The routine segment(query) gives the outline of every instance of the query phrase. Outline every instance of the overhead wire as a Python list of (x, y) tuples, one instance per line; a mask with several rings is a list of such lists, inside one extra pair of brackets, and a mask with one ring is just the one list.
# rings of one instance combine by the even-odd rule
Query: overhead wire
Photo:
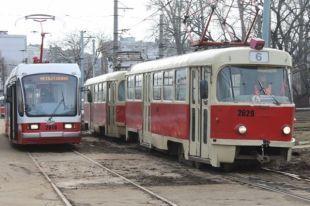
[(160, 8), (155, 11), (151, 14), (145, 17), (141, 20), (133, 25), (127, 29), (126, 28), (126, 32), (130, 31), (131, 30), (136, 26), (146, 21), (151, 17), (158, 13), (160, 11), (168, 6), (172, 1), (173, 0), (170, 0)]

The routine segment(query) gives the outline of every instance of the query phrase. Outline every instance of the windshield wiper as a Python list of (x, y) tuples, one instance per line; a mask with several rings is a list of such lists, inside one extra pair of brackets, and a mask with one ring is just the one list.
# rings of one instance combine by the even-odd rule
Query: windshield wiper
[[(263, 91), (263, 94), (266, 95), (267, 95), (265, 89), (262, 85), (260, 81), (258, 80), (257, 80), (261, 89), (260, 90), (259, 92)], [(276, 98), (274, 95), (268, 95), (272, 97), (273, 101), (274, 104), (279, 105), (280, 105), (280, 103)]]
[(62, 100), (64, 107), (65, 110), (67, 108), (65, 102), (64, 94), (63, 93), (63, 89), (62, 91), (62, 98), (63, 102)]
[(56, 112), (61, 104), (62, 103), (64, 103), (64, 96), (62, 96), (62, 99), (61, 99), (52, 113), (49, 118), (48, 121), (51, 121)]

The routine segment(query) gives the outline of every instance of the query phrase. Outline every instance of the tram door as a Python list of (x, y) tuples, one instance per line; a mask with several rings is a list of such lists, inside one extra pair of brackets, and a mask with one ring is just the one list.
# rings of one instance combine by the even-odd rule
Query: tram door
[(144, 73), (143, 88), (143, 142), (147, 143), (151, 143), (150, 136), (151, 114), (150, 113), (150, 94), (151, 88), (150, 90), (151, 80), (151, 75), (150, 73), (146, 73), (145, 75)]
[[(208, 97), (208, 93), (202, 100), (201, 96), (200, 91), (202, 89), (210, 88), (210, 69), (206, 67), (195, 67), (190, 69), (190, 152), (189, 152), (191, 156), (199, 157), (208, 158), (207, 145), (209, 133), (208, 135), (209, 127), (208, 121), (209, 112)], [(204, 88), (201, 88), (202, 80), (205, 85)]]
[(112, 135), (116, 133), (117, 128), (116, 123), (116, 104), (115, 106), (116, 100), (116, 86), (115, 82), (108, 82), (107, 85), (107, 92), (108, 90), (107, 99), (107, 133), (108, 135)]

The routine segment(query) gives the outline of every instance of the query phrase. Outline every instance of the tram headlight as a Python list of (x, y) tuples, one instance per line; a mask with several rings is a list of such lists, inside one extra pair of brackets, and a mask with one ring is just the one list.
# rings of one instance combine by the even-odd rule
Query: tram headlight
[(238, 132), (241, 134), (245, 134), (247, 132), (247, 128), (243, 125), (240, 125), (238, 128)]
[(284, 126), (282, 130), (282, 131), (285, 135), (289, 135), (291, 132), (291, 128), (288, 126)]
[(30, 130), (38, 130), (39, 129), (39, 125), (37, 124), (30, 124), (29, 127)]
[(69, 123), (65, 123), (64, 126), (65, 129), (72, 129), (73, 128), (73, 124)]

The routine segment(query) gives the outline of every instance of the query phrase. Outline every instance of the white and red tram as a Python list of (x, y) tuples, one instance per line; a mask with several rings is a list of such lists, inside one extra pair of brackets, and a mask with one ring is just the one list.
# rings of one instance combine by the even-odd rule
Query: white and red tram
[(5, 86), (6, 109), (6, 119), (5, 130), (10, 140), (14, 144), (52, 144), (75, 143), (79, 143), (81, 139), (80, 89), (80, 70), (77, 64), (22, 64), (14, 68), (9, 76)]
[[(291, 150), (295, 140), (292, 136), (295, 107), (292, 100), (290, 75), (292, 63), (291, 57), (287, 52), (271, 49), (258, 50), (247, 47), (235, 47), (209, 50), (142, 63), (133, 66), (130, 72), (126, 73), (126, 107), (125, 114), (126, 138), (135, 134), (139, 137), (141, 145), (151, 148), (155, 148), (178, 153), (180, 157), (197, 162), (207, 163), (216, 167), (240, 160), (258, 160), (265, 162), (271, 159), (281, 159), (290, 160)], [(95, 111), (102, 114), (101, 110)]]
[(126, 71), (119, 71), (95, 77), (87, 80), (84, 85), (86, 91), (84, 107), (84, 116), (83, 120), (86, 127), (92, 131), (100, 134), (117, 137), (125, 137), (125, 75)]

